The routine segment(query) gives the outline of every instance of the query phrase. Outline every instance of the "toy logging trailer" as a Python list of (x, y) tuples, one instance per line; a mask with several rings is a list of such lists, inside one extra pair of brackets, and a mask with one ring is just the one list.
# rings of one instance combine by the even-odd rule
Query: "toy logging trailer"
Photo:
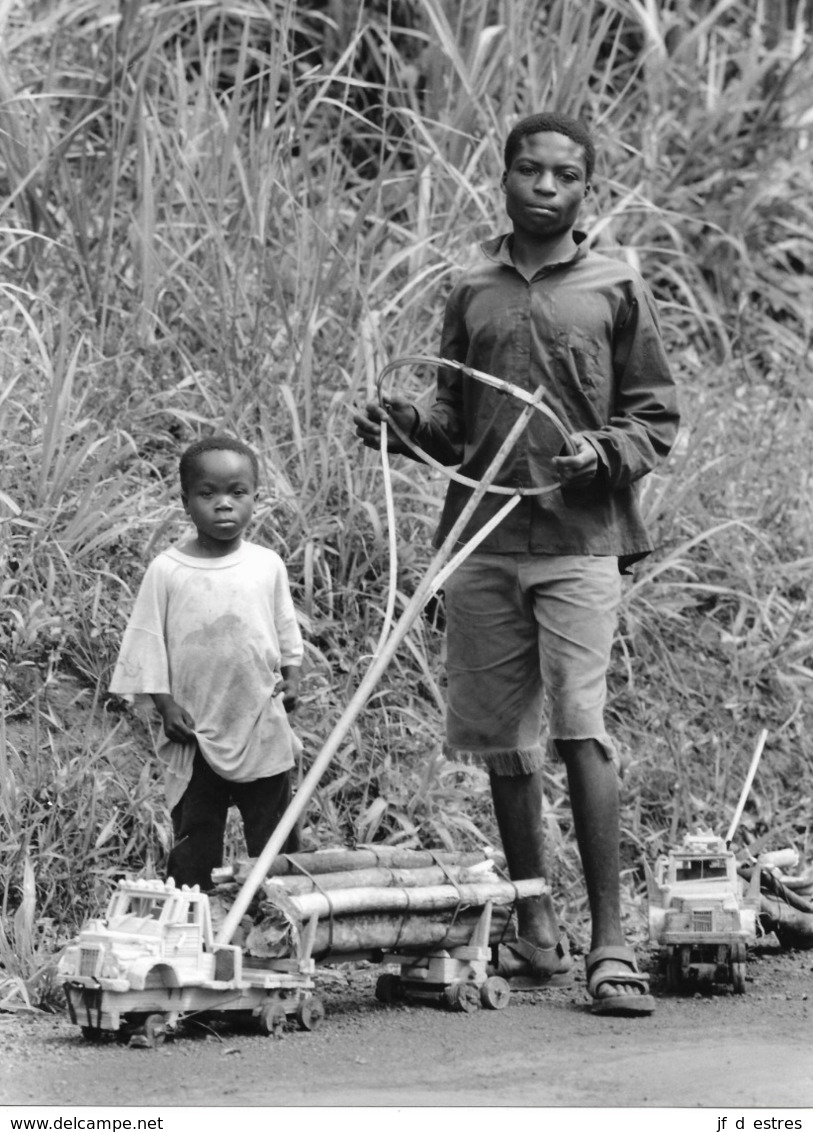
[(406, 950), (384, 953), (384, 964), (399, 966), (399, 973), (385, 972), (377, 980), (375, 994), (380, 1003), (391, 1004), (406, 1001), (429, 1002), (452, 1011), (470, 1013), (482, 1007), (497, 1010), (505, 1008), (509, 1003), (511, 992), (509, 983), (501, 976), (489, 973), (489, 962), (491, 955), (490, 939), (492, 907), (487, 901), (468, 943), (457, 947), (417, 953)]
[(313, 993), (314, 962), (310, 954), (312, 932), (307, 932), (297, 956), (260, 963), (245, 956), (240, 946), (216, 944), (214, 940), (208, 896), (195, 888), (176, 887), (173, 881), (120, 880), (103, 919), (90, 922), (64, 952), (58, 964), (58, 977), (63, 985), (72, 1022), (79, 1025), (85, 1039), (98, 1040), (112, 1035), (142, 1046), (159, 1046), (182, 1018), (213, 1014), (252, 1019), (262, 1032), (276, 1036), (292, 1017), (302, 1030), (314, 1030), (324, 1015), (322, 1003)]
[(490, 851), (438, 854), (384, 847), (378, 867), (364, 869), (367, 856), (377, 855), (373, 846), (336, 852), (343, 858), (343, 871), (319, 873), (306, 852), (281, 859), (280, 865), (290, 860), (294, 869), (305, 868), (306, 875), (274, 876), (262, 884), (253, 926), (245, 939), (244, 948), (261, 956), (279, 954), (287, 939), (286, 926), (301, 934), (314, 917), (317, 921), (312, 952), (317, 962), (365, 961), (388, 967), (376, 981), (376, 998), (385, 1005), (405, 1001), (429, 1003), (466, 1014), (479, 1008), (502, 1009), (509, 1004), (510, 984), (491, 968), (495, 948), (512, 938), (515, 901), (550, 893), (543, 877), (509, 881), (498, 875)]

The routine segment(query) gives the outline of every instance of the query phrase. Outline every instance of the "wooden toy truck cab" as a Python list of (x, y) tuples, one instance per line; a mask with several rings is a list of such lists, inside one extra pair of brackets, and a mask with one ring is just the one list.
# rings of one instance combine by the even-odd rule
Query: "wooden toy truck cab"
[(91, 921), (61, 956), (57, 977), (63, 985), (72, 1021), (80, 1026), (84, 1037), (97, 1040), (109, 1033), (135, 1037), (135, 1044), (158, 1045), (183, 1015), (236, 1012), (255, 1017), (264, 1033), (278, 1033), (291, 1013), (302, 1029), (314, 1029), (325, 1013), (319, 1000), (312, 995), (314, 964), (306, 945), (297, 957), (250, 966), (238, 945), (215, 945), (208, 896), (197, 889), (156, 880), (121, 880), (112, 896), (104, 919)]
[(669, 990), (690, 989), (716, 983), (731, 983), (736, 994), (745, 992), (746, 944), (755, 940), (759, 901), (759, 870), (755, 869), (745, 894), (734, 854), (723, 839), (709, 832), (686, 834), (683, 846), (657, 861), (655, 874), (646, 866), (649, 903), (649, 927), (651, 940), (659, 945)]

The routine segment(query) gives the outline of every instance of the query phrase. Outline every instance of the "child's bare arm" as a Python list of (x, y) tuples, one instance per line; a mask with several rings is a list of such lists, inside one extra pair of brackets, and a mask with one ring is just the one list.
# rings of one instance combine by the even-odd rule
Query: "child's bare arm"
[(301, 675), (301, 668), (297, 665), (282, 665), (280, 669), (282, 681), (277, 694), (282, 694), (285, 711), (289, 713), (296, 709)]
[(182, 743), (195, 740), (194, 721), (187, 711), (179, 705), (176, 702), (170, 694), (151, 694), (152, 699), (161, 717), (165, 733), (170, 740)]

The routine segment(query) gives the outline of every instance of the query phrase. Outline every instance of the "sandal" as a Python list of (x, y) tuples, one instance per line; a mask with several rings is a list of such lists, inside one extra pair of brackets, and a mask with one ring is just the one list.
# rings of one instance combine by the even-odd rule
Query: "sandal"
[(510, 942), (499, 945), (497, 974), (510, 981), (512, 987), (520, 989), (539, 989), (571, 986), (573, 982), (572, 961), (568, 949), (566, 936), (562, 935), (557, 943), (548, 948), (540, 947), (520, 937)]
[[(590, 952), (586, 958), (587, 990), (592, 999), (592, 1014), (640, 1015), (653, 1013), (655, 1008), (654, 998), (649, 994), (649, 976), (640, 971), (633, 950), (623, 945), (599, 947)], [(600, 987), (607, 984), (622, 986), (638, 986), (641, 993), (628, 993), (605, 996), (598, 995)], [(616, 971), (602, 972), (601, 965), (609, 961), (622, 963), (629, 968), (629, 973)]]

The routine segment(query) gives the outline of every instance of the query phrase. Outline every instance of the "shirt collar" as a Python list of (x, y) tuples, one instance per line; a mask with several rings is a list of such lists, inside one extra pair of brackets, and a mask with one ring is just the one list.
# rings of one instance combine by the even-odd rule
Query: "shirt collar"
[[(482, 242), (480, 246), (484, 255), (494, 262), (510, 266), (516, 270), (511, 253), (511, 247), (512, 233), (505, 233)], [(587, 235), (584, 231), (573, 229), (573, 236), (578, 246), (576, 252), (570, 259), (554, 264), (548, 265), (548, 269), (570, 265), (585, 257), (588, 250), (587, 241)]]

